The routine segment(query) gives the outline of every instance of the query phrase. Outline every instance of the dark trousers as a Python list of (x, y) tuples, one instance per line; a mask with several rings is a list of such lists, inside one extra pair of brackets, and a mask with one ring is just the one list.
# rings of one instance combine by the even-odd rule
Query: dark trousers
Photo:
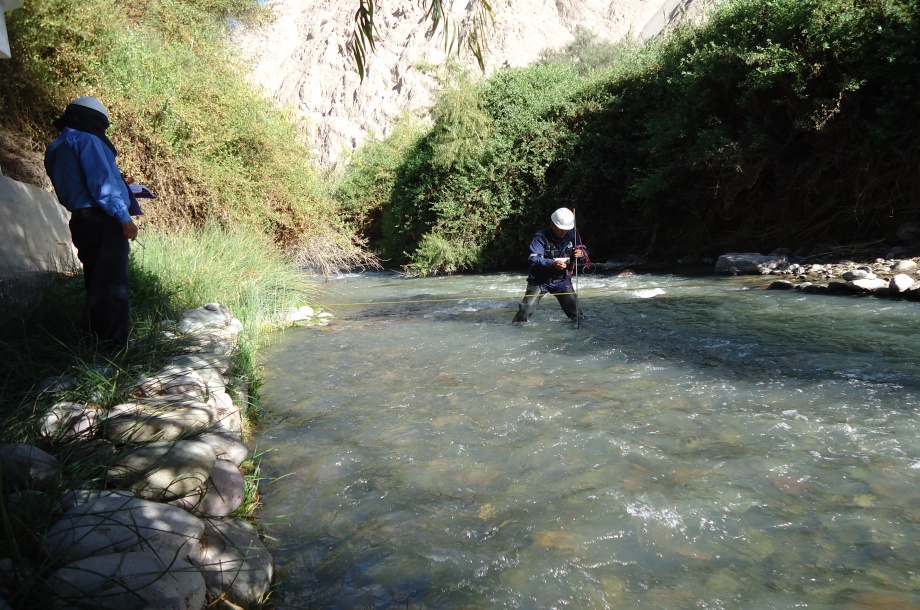
[(108, 349), (119, 350), (127, 346), (129, 330), (129, 285), (128, 268), (129, 244), (120, 223), (100, 210), (79, 211), (73, 215), (69, 224), (73, 241), (83, 268), (91, 330), (97, 339)]
[[(523, 300), (519, 305), (519, 310), (513, 319), (513, 323), (523, 323), (527, 322), (536, 310), (544, 293), (542, 286), (534, 284), (528, 284)], [(550, 289), (549, 292), (555, 296), (564, 312), (570, 319), (574, 320), (578, 319), (580, 313), (577, 296), (570, 281), (563, 289), (556, 292)]]

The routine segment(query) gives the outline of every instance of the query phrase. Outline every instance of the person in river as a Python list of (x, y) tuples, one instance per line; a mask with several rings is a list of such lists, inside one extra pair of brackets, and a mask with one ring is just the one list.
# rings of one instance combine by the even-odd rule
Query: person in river
[(129, 276), (128, 272), (129, 242), (137, 237), (138, 231), (129, 211), (132, 202), (130, 190), (115, 161), (116, 149), (105, 134), (110, 124), (108, 110), (97, 98), (85, 96), (74, 99), (53, 124), (61, 132), (47, 147), (44, 164), (59, 201), (72, 214), (69, 223), (72, 239), (83, 267), (84, 281), (91, 331), (104, 348), (116, 352), (127, 348), (129, 331)]
[(512, 323), (521, 324), (526, 323), (536, 310), (543, 295), (549, 293), (555, 296), (565, 314), (572, 320), (581, 320), (582, 314), (572, 281), (572, 276), (576, 269), (576, 265), (590, 265), (587, 250), (575, 229), (575, 216), (573, 211), (564, 207), (556, 210), (551, 217), (552, 225), (537, 232), (532, 238), (528, 260), (530, 268), (525, 295), (514, 318)]

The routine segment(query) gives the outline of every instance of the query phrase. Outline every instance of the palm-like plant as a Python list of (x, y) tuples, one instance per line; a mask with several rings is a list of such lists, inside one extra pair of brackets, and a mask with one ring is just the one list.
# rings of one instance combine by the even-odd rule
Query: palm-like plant
[[(450, 53), (466, 48), (475, 56), (481, 69), (484, 69), (483, 54), (487, 47), (487, 38), (488, 28), (495, 22), (490, 0), (471, 0), (465, 15), (459, 20), (450, 14), (445, 5), (445, 0), (417, 0), (425, 12), (425, 17), (432, 23), (427, 35), (432, 36), (442, 25), (445, 31), (444, 42), (446, 51)], [(366, 72), (366, 54), (375, 50), (375, 33), (374, 14), (381, 0), (359, 0), (359, 7), (355, 14), (355, 28), (352, 39), (352, 52), (357, 64), (362, 80)]]

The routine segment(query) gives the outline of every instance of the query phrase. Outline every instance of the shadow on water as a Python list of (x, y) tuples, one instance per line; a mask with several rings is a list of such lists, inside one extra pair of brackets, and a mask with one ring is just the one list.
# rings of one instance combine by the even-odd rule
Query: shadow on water
[[(579, 328), (560, 317), (555, 299), (549, 294), (543, 299), (534, 324), (561, 324), (558, 340), (564, 342), (566, 353), (575, 358), (595, 356), (611, 349), (694, 368), (701, 372), (744, 378), (759, 378), (769, 375), (815, 382), (848, 374), (867, 382), (894, 383), (915, 386), (920, 382), (914, 363), (920, 363), (920, 348), (907, 339), (914, 321), (915, 304), (866, 298), (813, 295), (784, 291), (764, 291), (765, 281), (719, 277), (651, 275), (630, 277), (631, 281), (656, 285), (679, 279), (678, 289), (685, 284), (727, 285), (737, 296), (727, 305), (725, 293), (699, 293), (665, 294), (648, 298), (636, 297), (636, 293), (648, 289), (617, 286), (585, 291), (581, 301), (587, 318)], [(434, 323), (440, 322), (505, 325), (516, 310), (518, 298), (477, 299), (427, 292), (391, 296), (390, 303), (364, 308), (355, 318), (365, 320), (407, 320), (423, 318)], [(880, 372), (872, 357), (879, 351), (898, 366)], [(444, 308), (442, 304), (454, 301), (466, 307)], [(740, 311), (733, 301), (747, 302)], [(887, 317), (880, 326), (877, 317)]]
[(400, 281), (371, 275), (342, 282), (336, 320), (328, 327), (291, 330), (266, 351), (265, 403), (271, 406), (258, 446), (273, 449), (263, 468), (285, 482), (266, 488), (265, 529), (277, 542), (280, 608), (792, 607), (838, 608), (849, 603), (919, 607), (913, 574), (920, 566), (914, 550), (920, 540), (920, 450), (917, 351), (910, 338), (920, 316), (915, 304), (755, 290), (750, 280), (668, 276), (590, 277), (581, 286), (587, 321), (577, 329), (547, 296), (530, 325), (510, 325), (522, 289), (520, 277), (499, 275)]

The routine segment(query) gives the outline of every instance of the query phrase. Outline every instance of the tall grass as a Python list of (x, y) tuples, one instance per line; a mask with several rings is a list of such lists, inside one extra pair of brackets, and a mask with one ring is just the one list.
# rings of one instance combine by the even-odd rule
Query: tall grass
[[(292, 261), (279, 255), (269, 238), (263, 234), (243, 227), (226, 229), (213, 222), (203, 227), (176, 231), (151, 229), (141, 234), (139, 241), (144, 245), (132, 247), (131, 264), (138, 273), (156, 278), (158, 292), (162, 290), (169, 296), (166, 303), (173, 313), (211, 301), (217, 301), (229, 307), (254, 336), (283, 324), (284, 315), (292, 307), (302, 305), (315, 296), (313, 287)], [(160, 295), (147, 293), (147, 287), (134, 281), (133, 289), (138, 301), (163, 306)]]
[(238, 370), (248, 385), (248, 391), (254, 395), (260, 383), (254, 354), (266, 332), (284, 327), (291, 309), (305, 304), (315, 298), (314, 286), (290, 259), (280, 256), (268, 237), (261, 233), (244, 227), (225, 229), (213, 222), (202, 227), (177, 231), (151, 231), (141, 236), (142, 247), (133, 247), (131, 260), (135, 275), (131, 285), (134, 302), (142, 304), (136, 317), (138, 325), (153, 330), (166, 315), (173, 320), (181, 311), (200, 306), (207, 302), (217, 302), (228, 307), (245, 326), (240, 338), (240, 352), (233, 357)]
[[(280, 255), (266, 236), (248, 228), (224, 229), (213, 223), (198, 229), (191, 228), (169, 231), (145, 231), (132, 249), (130, 262), (131, 348), (116, 359), (99, 352), (88, 331), (82, 275), (78, 273), (49, 276), (27, 288), (30, 294), (25, 298), (21, 289), (0, 292), (0, 416), (7, 418), (40, 412), (43, 398), (34, 392), (44, 378), (62, 375), (74, 377), (73, 399), (94, 397), (94, 402), (114, 402), (138, 374), (153, 372), (176, 347), (163, 338), (163, 323), (176, 320), (182, 312), (211, 301), (226, 305), (245, 326), (235, 360), (238, 375), (255, 389), (258, 378), (254, 354), (267, 332), (285, 327), (288, 310), (316, 299), (315, 285), (288, 259)], [(28, 425), (3, 427), (6, 441), (20, 442), (28, 432)], [(101, 369), (108, 369), (110, 375), (98, 378)]]
[(130, 181), (146, 183), (158, 196), (146, 205), (146, 222), (158, 228), (196, 226), (215, 221), (226, 227), (248, 224), (267, 234), (281, 249), (298, 254), (302, 263), (324, 268), (352, 267), (365, 260), (361, 238), (339, 220), (338, 211), (304, 141), (302, 128), (293, 113), (278, 107), (245, 79), (246, 70), (227, 43), (227, 32), (238, 19), (258, 19), (269, 9), (255, 0), (143, 0), (127, 4), (106, 0), (34, 0), (8, 15), (13, 58), (0, 63), (0, 141), (12, 144), (0, 150), (0, 161), (7, 176), (41, 185), (47, 183), (41, 168), (41, 152), (54, 135), (51, 122), (71, 99), (80, 95), (95, 95), (108, 106), (113, 123), (109, 135), (120, 152), (119, 165)]
[[(227, 230), (212, 222), (197, 229), (146, 231), (132, 248), (130, 263), (132, 332), (127, 353), (107, 356), (97, 350), (87, 331), (82, 276), (79, 272), (47, 276), (25, 288), (3, 285), (0, 301), (0, 442), (34, 444), (58, 457), (63, 470), (58, 489), (37, 500), (28, 495), (17, 501), (7, 493), (0, 494), (0, 556), (12, 559), (18, 577), (17, 586), (10, 590), (8, 600), (16, 607), (45, 607), (49, 600), (41, 582), (53, 565), (42, 552), (41, 535), (52, 521), (55, 498), (68, 488), (105, 488), (105, 471), (92, 461), (81, 458), (82, 448), (66, 438), (50, 438), (37, 434), (42, 416), (54, 403), (66, 400), (79, 401), (105, 408), (126, 401), (139, 377), (156, 372), (181, 346), (182, 338), (171, 339), (163, 331), (185, 310), (215, 301), (227, 306), (244, 324), (239, 350), (233, 357), (231, 392), (245, 385), (250, 402), (238, 403), (249, 422), (254, 418), (259, 381), (255, 352), (267, 332), (286, 326), (286, 312), (315, 298), (314, 286), (289, 259), (281, 256), (268, 237), (245, 226)], [(259, 469), (256, 457), (244, 464), (247, 497), (237, 516), (251, 517), (258, 506)], [(58, 384), (48, 386), (53, 377)]]

